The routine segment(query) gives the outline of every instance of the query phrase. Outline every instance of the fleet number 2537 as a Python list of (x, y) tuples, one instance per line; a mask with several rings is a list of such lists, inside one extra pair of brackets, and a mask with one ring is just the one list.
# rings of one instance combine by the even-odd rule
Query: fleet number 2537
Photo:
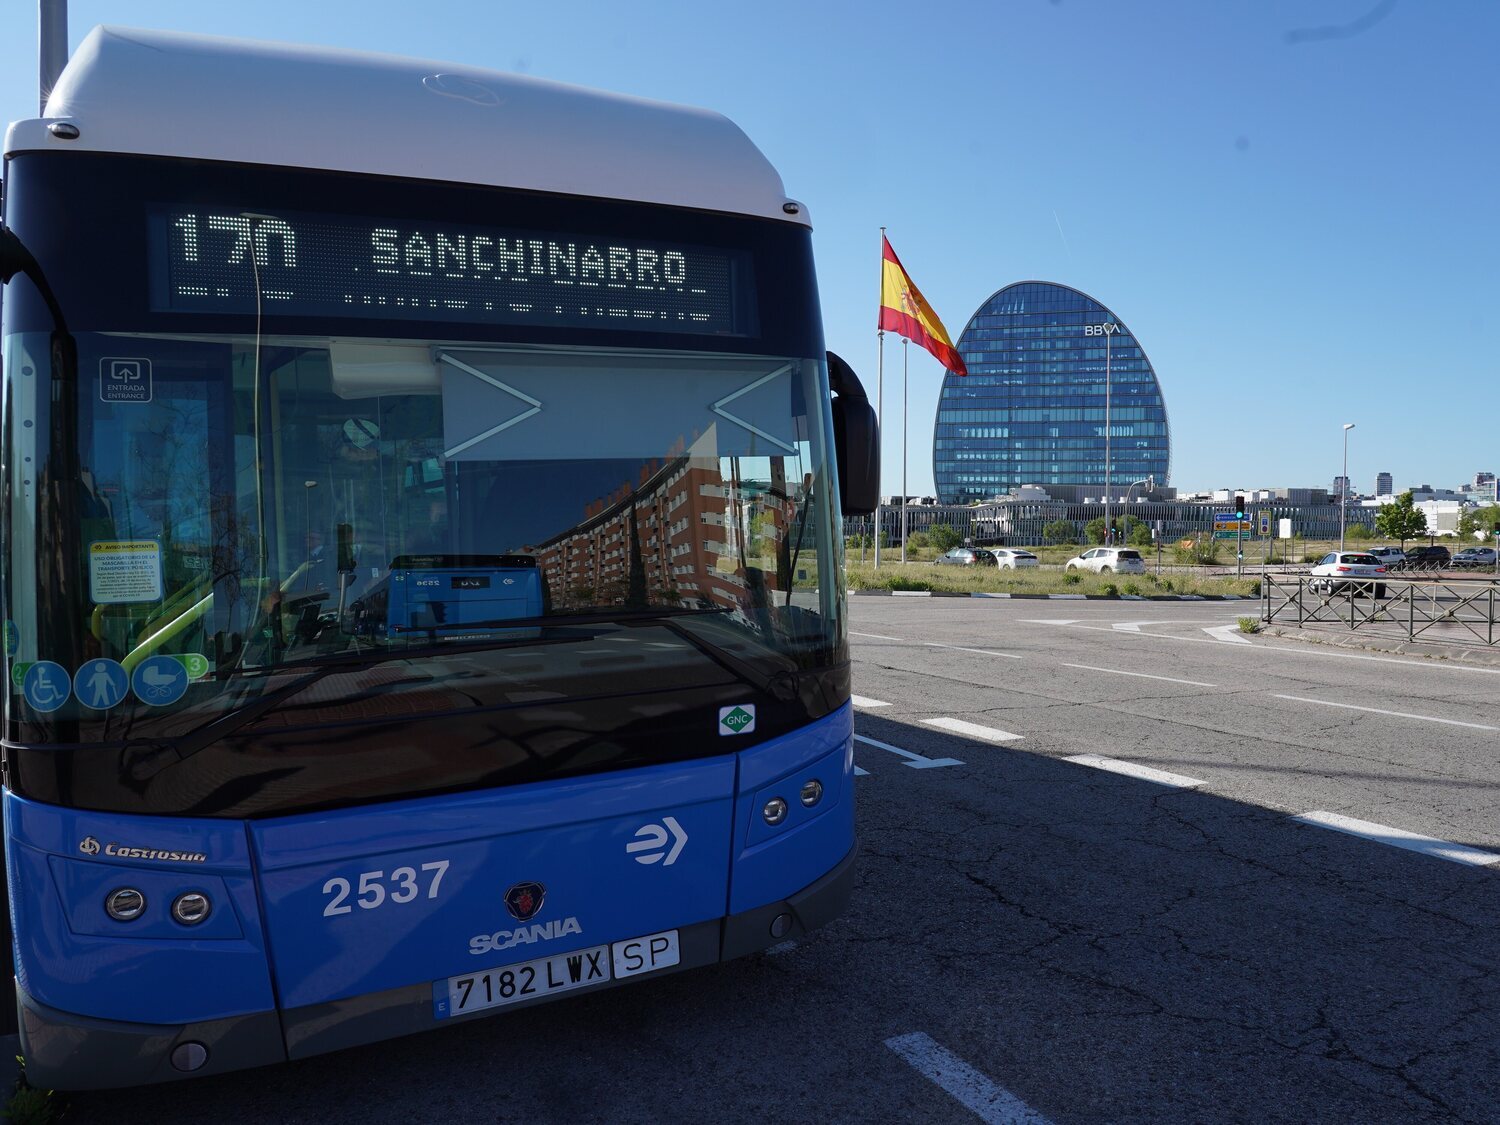
[(348, 900), (353, 893), (355, 902), (361, 909), (373, 910), (388, 902), (403, 904), (415, 900), (422, 892), (421, 882), (426, 878), (426, 899), (437, 899), (442, 878), (449, 866), (448, 859), (420, 864), (420, 877), (417, 869), (407, 866), (399, 867), (387, 874), (382, 871), (361, 872), (357, 878), (357, 889), (348, 878), (338, 877), (328, 878), (323, 887), (323, 894), (331, 896), (323, 911), (323, 916), (328, 917), (351, 913), (354, 907)]

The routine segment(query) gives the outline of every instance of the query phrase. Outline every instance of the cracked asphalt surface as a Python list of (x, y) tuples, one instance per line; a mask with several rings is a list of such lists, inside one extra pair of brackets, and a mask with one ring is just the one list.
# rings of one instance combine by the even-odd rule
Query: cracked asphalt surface
[[(856, 693), (890, 705), (858, 714), (857, 733), (930, 758), (955, 757), (962, 765), (917, 770), (881, 748), (858, 744), (861, 858), (854, 902), (845, 917), (789, 950), (295, 1064), (157, 1089), (73, 1096), (68, 1122), (253, 1121), (299, 1122), (974, 1121), (974, 1115), (883, 1045), (892, 1037), (919, 1031), (1052, 1121), (1500, 1121), (1500, 868), (1462, 865), (1291, 821), (1288, 814), (1320, 809), (1500, 852), (1495, 795), (1500, 737), (1500, 672), (1339, 653), (1258, 638), (1244, 645), (1212, 639), (1202, 630), (1234, 620), (1234, 605), (859, 598), (850, 605), (854, 639)], [(1089, 752), (1203, 779), (1199, 789), (1173, 789), (1063, 760)], [(1022, 736), (998, 745), (923, 725), (928, 717), (955, 717)], [(1277, 699), (1280, 694), (1375, 709), (1361, 712)], [(1469, 728), (1379, 714), (1377, 710), (1446, 718)]]

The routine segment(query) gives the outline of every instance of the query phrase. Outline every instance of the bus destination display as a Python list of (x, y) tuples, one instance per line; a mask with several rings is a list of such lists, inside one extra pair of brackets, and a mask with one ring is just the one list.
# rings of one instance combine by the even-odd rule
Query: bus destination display
[(718, 335), (746, 335), (754, 333), (748, 252), (576, 234), (535, 232), (422, 222), (400, 223), (327, 215), (265, 214), (170, 208), (149, 216), (154, 311), (256, 314), (298, 317), (408, 319)]

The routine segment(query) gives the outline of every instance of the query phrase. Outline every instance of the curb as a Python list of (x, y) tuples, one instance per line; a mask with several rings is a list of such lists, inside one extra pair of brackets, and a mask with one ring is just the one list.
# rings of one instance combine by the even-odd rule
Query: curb
[(1088, 600), (1135, 601), (1260, 601), (1258, 597), (1241, 595), (1197, 595), (1191, 594), (1131, 595), (1047, 594), (1028, 594), (973, 592), (969, 593), (921, 590), (906, 591), (896, 590), (861, 590), (849, 590), (850, 596), (873, 596), (1004, 599), (1021, 600)]
[(1364, 651), (1423, 658), (1440, 662), (1477, 666), (1500, 667), (1500, 651), (1484, 647), (1455, 647), (1447, 651), (1436, 650), (1435, 646), (1438, 642), (1413, 642), (1396, 638), (1379, 644), (1379, 638), (1353, 636), (1349, 634), (1263, 625), (1260, 634), (1323, 647)]

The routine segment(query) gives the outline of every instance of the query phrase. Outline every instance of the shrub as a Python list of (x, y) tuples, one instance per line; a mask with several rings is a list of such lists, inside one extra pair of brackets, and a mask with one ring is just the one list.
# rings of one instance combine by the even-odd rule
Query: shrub
[(956, 529), (950, 525), (944, 524), (937, 524), (928, 529), (927, 535), (928, 544), (940, 553), (945, 552), (959, 545), (963, 538)]
[(1078, 571), (1074, 570), (1065, 572), (1062, 577), (1062, 581), (1066, 584), (1073, 585), (1079, 584), (1082, 580), (1081, 574)]
[(1241, 616), (1237, 619), (1238, 625), (1242, 633), (1251, 634), (1259, 633), (1262, 624), (1258, 618)]
[(1105, 596), (1110, 597), (1118, 597), (1120, 592), (1119, 588), (1113, 581), (1105, 584), (1102, 591)]
[(1123, 587), (1123, 592), (1128, 595), (1134, 596), (1138, 596), (1142, 594), (1142, 590), (1139, 584), (1133, 581), (1127, 581)]
[(927, 548), (929, 545), (929, 537), (927, 533), (923, 532), (910, 532), (907, 537), (907, 546), (910, 548)]
[(1258, 580), (1251, 583), (1249, 587), (1249, 596), (1257, 598), (1261, 597), (1262, 593), (1261, 583)]

